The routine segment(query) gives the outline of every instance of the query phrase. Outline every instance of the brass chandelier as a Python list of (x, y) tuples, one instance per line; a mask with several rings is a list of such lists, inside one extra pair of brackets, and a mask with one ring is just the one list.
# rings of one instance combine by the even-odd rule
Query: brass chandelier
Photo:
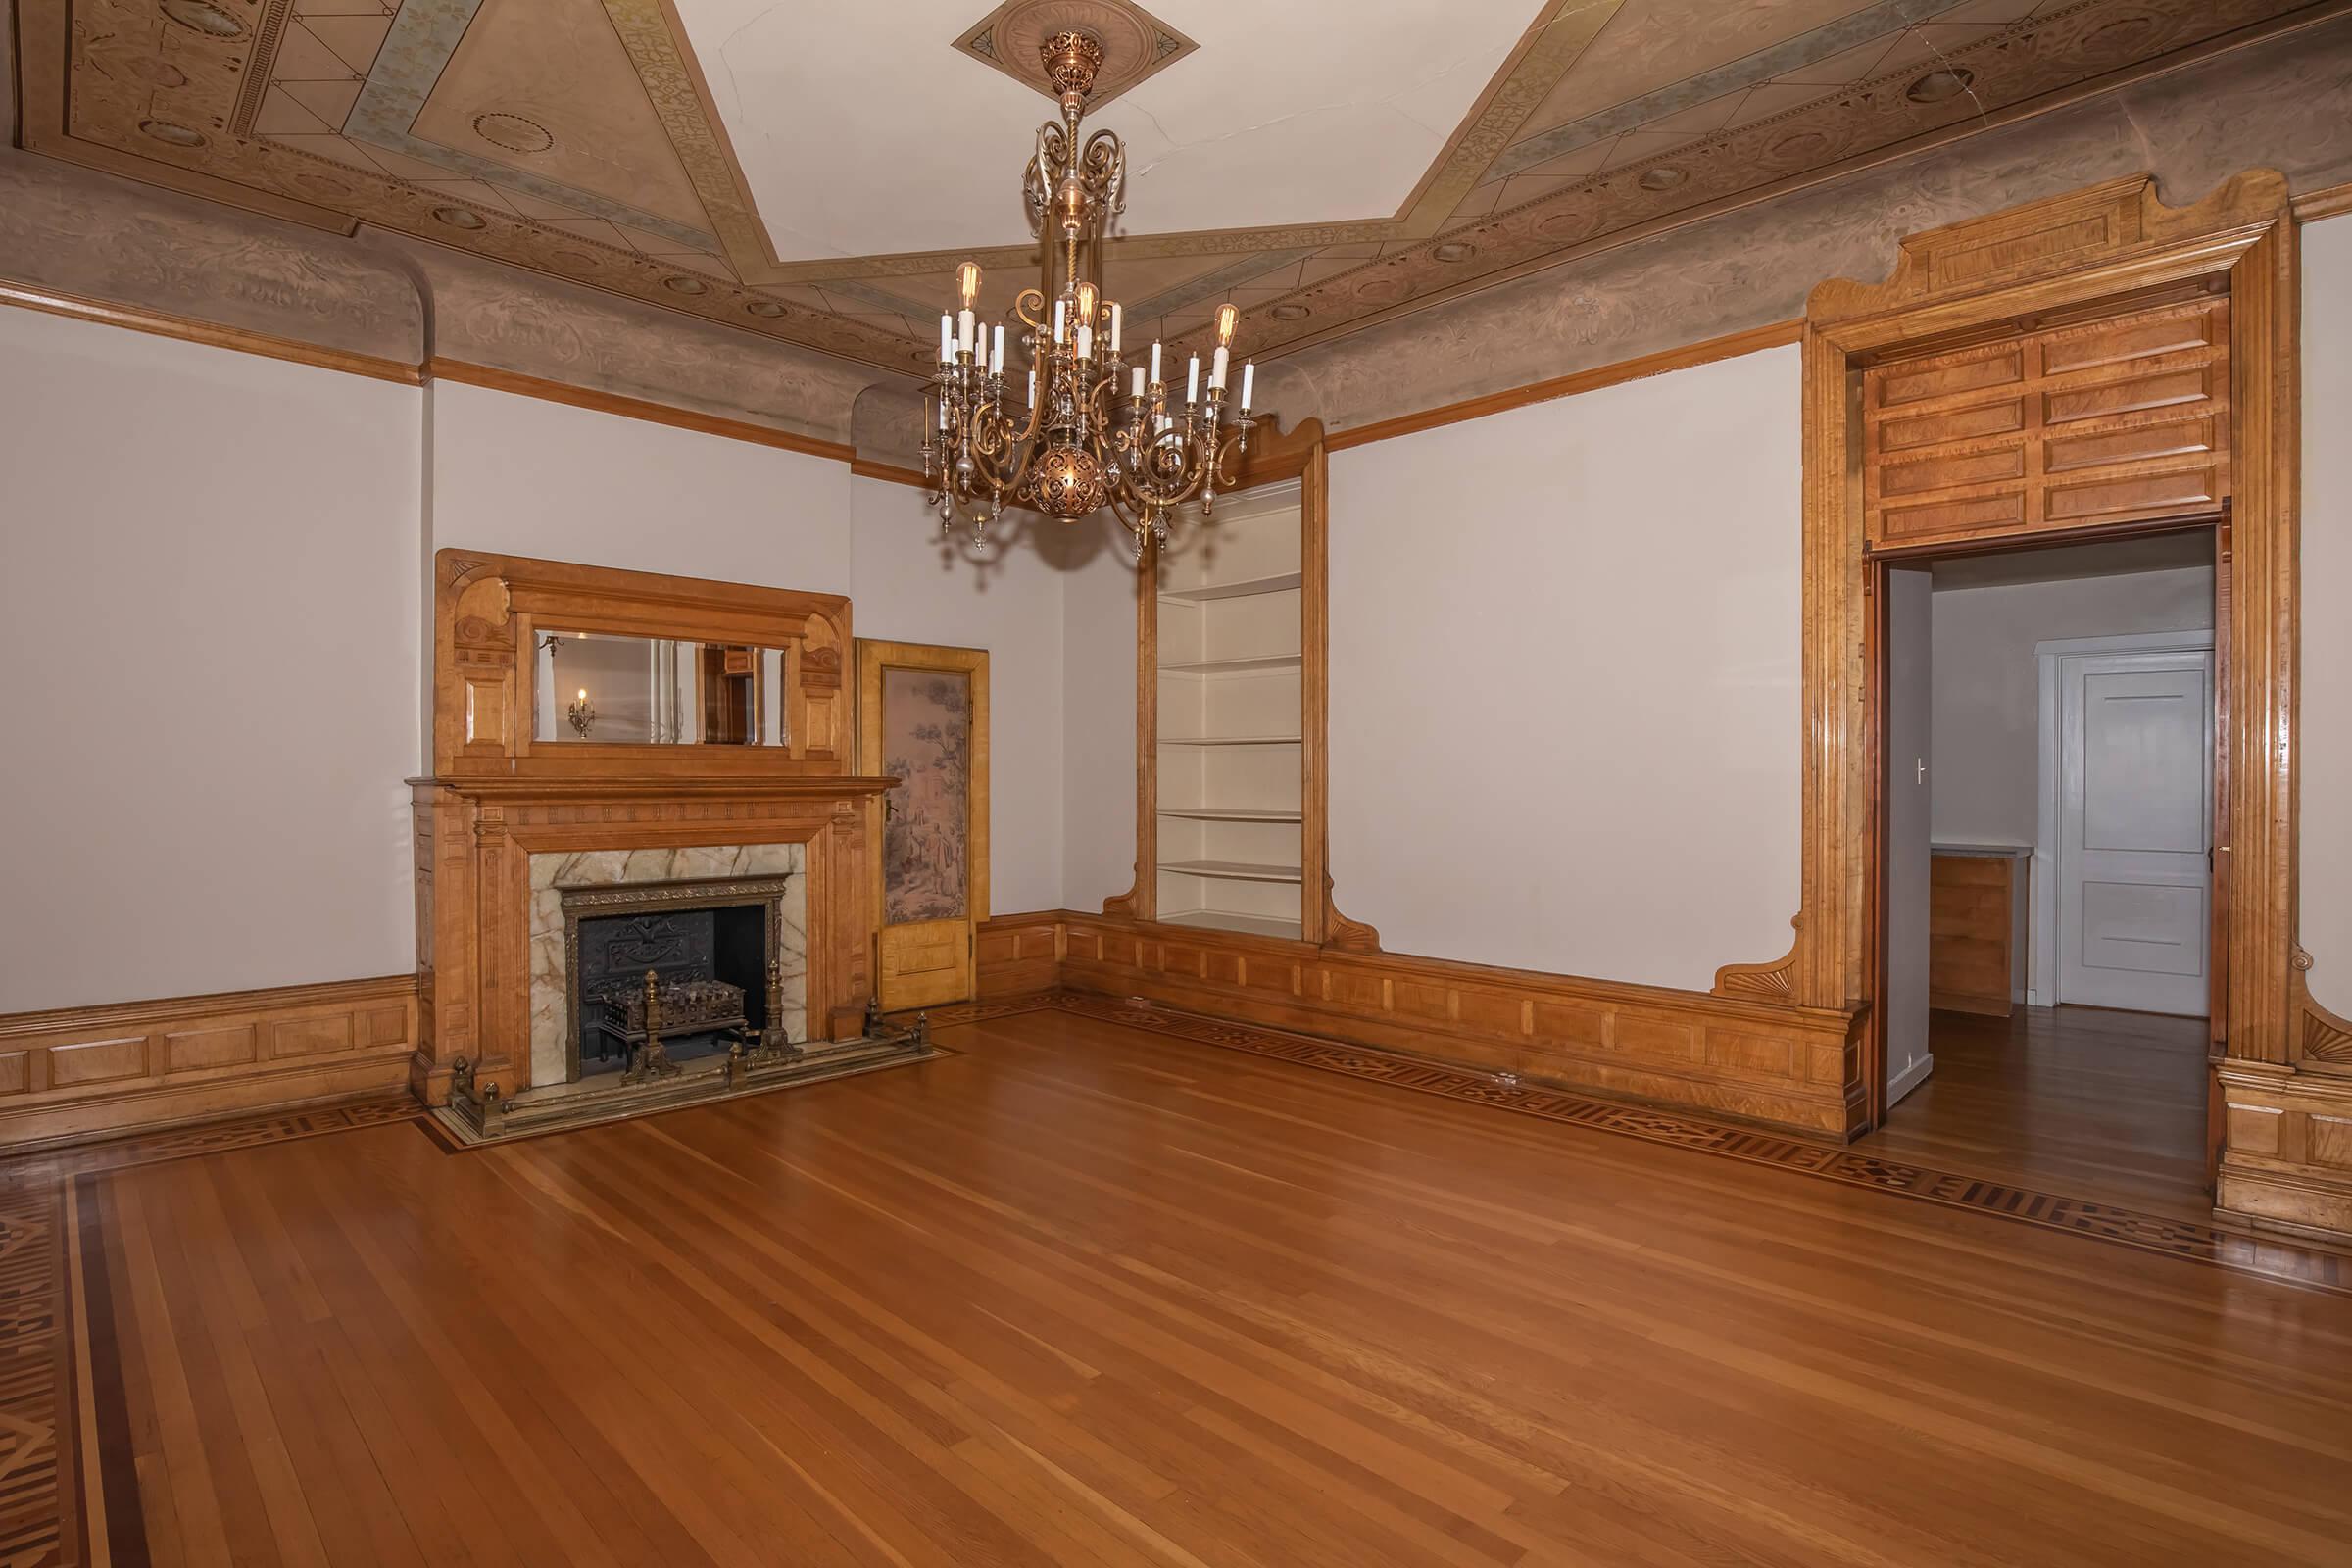
[(1080, 122), (1104, 53), (1098, 39), (1064, 30), (1040, 45), (1049, 83), (1059, 93), (1061, 120), (1041, 124), (1024, 178), (1026, 200), (1041, 240), (1041, 286), (1023, 289), (1009, 313), (1030, 362), (1025, 401), (1014, 403), (1005, 373), (1005, 326), (985, 327), (976, 317), (981, 269), (968, 260), (957, 269), (959, 309), (942, 314), (938, 368), (926, 399), (922, 451), (928, 498), (946, 534), (962, 520), (976, 545), (986, 547), (988, 526), (1009, 505), (1070, 521), (1109, 507), (1141, 550), (1167, 539), (1169, 512), (1197, 498), (1205, 514), (1220, 485), (1232, 486), (1251, 428), (1252, 363), (1244, 363), (1234, 412), (1228, 416), (1231, 348), (1239, 314), (1233, 303), (1220, 304), (1204, 399), (1200, 356), (1191, 357), (1181, 403), (1163, 377), (1163, 345), (1152, 342), (1147, 368), (1124, 360), (1122, 308), (1100, 287), (1102, 230), (1124, 208), (1125, 147), (1107, 128), (1081, 140)]

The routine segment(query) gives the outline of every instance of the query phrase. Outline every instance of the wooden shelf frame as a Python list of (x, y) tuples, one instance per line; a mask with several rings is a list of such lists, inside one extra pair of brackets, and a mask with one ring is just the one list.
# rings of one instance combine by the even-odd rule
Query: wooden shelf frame
[[(1166, 923), (1255, 936), (1282, 936), (1366, 954), (1379, 952), (1377, 931), (1336, 909), (1328, 861), (1328, 451), (1322, 424), (1310, 419), (1286, 432), (1270, 417), (1261, 420), (1254, 448), (1227, 503), (1252, 490), (1294, 479), (1299, 482), (1299, 569), (1210, 585), (1162, 589), (1156, 551), (1146, 552), (1137, 572), (1137, 864), (1133, 886), (1103, 904), (1104, 914), (1158, 921), (1160, 874), (1191, 875), (1178, 861), (1162, 865), (1159, 853), (1160, 820), (1239, 822), (1299, 827), (1300, 917), (1296, 926), (1252, 914), (1213, 908), (1168, 912)], [(1158, 761), (1163, 748), (1238, 745), (1298, 747), (1301, 796), (1297, 815), (1203, 807), (1161, 808), (1158, 798)], [(1211, 683), (1294, 668), (1299, 673), (1300, 731), (1297, 736), (1207, 739), (1160, 735), (1159, 689), (1163, 673)], [(1295, 667), (1287, 656), (1182, 662), (1163, 670), (1157, 658), (1162, 606), (1192, 606), (1291, 591), (1300, 595), (1300, 638)]]

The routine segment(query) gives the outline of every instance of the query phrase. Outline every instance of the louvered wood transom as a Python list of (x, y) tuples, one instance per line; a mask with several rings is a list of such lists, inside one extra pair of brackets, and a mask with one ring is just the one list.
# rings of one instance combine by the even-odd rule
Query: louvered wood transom
[(1906, 549), (2000, 535), (2219, 514), (2230, 493), (2229, 301), (2208, 298), (2139, 310), (2088, 323), (2039, 330), (1872, 368), (1863, 374), (1864, 489), (1868, 541), (1874, 549)]

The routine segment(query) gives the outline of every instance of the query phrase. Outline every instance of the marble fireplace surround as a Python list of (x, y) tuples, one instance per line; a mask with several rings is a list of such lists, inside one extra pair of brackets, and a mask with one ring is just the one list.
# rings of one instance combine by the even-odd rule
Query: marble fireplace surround
[(798, 1045), (808, 1040), (806, 1004), (808, 971), (806, 844), (762, 843), (676, 848), (605, 849), (564, 853), (533, 853), (528, 856), (531, 1079), (535, 1085), (563, 1084), (569, 1075), (565, 1034), (568, 1016), (564, 892), (576, 889), (784, 875), (791, 879), (778, 905), (778, 942), (783, 1020), (789, 1039)]

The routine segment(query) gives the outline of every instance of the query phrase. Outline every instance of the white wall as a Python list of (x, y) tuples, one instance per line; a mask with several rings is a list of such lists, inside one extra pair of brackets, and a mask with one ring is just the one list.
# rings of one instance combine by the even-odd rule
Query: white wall
[(838, 461), (458, 383), (440, 382), (431, 389), (432, 549), (451, 547), (818, 592), (852, 592), (851, 474)]
[(1884, 804), (1886, 812), (1885, 932), (1886, 959), (1886, 1071), (1888, 1105), (1897, 1102), (1932, 1071), (1930, 956), (1932, 886), (1932, 818), (1937, 767), (1933, 736), (1933, 577), (1927, 568), (1899, 568), (1888, 571)]
[(0, 922), (0, 1012), (385, 975), (415, 966), (408, 777), (420, 770), (419, 394), (416, 389), (17, 309), (0, 316), (0, 818), (12, 823)]
[(1058, 907), (1062, 881), (1063, 726), (1062, 581), (1055, 554), (1060, 541), (1041, 521), (1000, 543), (983, 559), (940, 542), (936, 515), (926, 511), (920, 492), (899, 483), (860, 478), (852, 480), (854, 621), (858, 636), (990, 650), (990, 906), (994, 911), (1016, 913)]
[(1800, 677), (1799, 351), (1788, 346), (1337, 453), (1331, 461), (1331, 862), (1341, 908), (1376, 926), (1393, 951), (1702, 990), (1722, 963), (1775, 959), (1789, 949), (1799, 897)]
[(1127, 892), (1136, 882), (1136, 570), (1122, 526), (1102, 519), (1068, 528), (1063, 538), (1063, 687), (1065, 713), (1062, 833), (1064, 867), (1058, 906), (1086, 913), (1100, 912), (1104, 900)]
[(2304, 490), (2301, 523), (2301, 658), (2298, 665), (2301, 817), (2299, 943), (2316, 960), (2307, 980), (2315, 1000), (2339, 1014), (2352, 1015), (2352, 220), (2339, 218), (2311, 224), (2302, 230)]
[(1934, 832), (1936, 842), (2034, 845), (2037, 833), (2038, 704), (2036, 643), (2047, 640), (2211, 627), (2214, 582), (2210, 568), (2189, 568), (1939, 590), (1934, 594), (1934, 752), (1939, 770), (1933, 796)]

